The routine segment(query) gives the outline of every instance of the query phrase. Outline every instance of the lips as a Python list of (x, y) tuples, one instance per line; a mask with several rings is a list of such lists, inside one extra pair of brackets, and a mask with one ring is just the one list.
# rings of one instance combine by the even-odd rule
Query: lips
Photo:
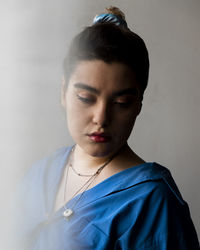
[(91, 140), (95, 142), (102, 143), (108, 142), (111, 138), (111, 136), (105, 133), (100, 133), (96, 132), (88, 135)]

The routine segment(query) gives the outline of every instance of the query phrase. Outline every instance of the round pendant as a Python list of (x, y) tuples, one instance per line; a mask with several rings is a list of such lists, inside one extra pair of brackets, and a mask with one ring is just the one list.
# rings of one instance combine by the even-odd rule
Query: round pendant
[(63, 212), (63, 216), (64, 216), (66, 220), (70, 220), (69, 219), (72, 215), (73, 214), (73, 210), (72, 210), (68, 208)]

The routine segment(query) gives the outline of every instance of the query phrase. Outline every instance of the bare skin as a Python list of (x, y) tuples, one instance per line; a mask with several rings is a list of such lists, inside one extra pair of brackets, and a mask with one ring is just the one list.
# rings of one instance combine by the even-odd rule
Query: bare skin
[[(131, 150), (127, 143), (129, 137), (135, 122), (136, 118), (140, 112), (142, 105), (139, 84), (136, 82), (134, 73), (125, 64), (115, 63), (108, 64), (100, 60), (80, 62), (76, 67), (69, 80), (67, 90), (63, 82), (62, 93), (62, 104), (66, 111), (69, 131), (76, 144), (73, 157), (73, 166), (77, 172), (84, 174), (94, 174), (100, 166), (104, 164), (112, 155), (119, 151), (119, 153), (102, 171), (89, 187), (91, 188), (113, 175), (128, 168), (144, 163), (144, 161)], [(61, 179), (55, 203), (55, 210), (57, 210), (73, 197), (76, 192), (89, 178), (77, 176), (71, 169), (69, 169), (67, 181), (67, 187), (65, 191), (66, 195), (64, 200), (64, 193), (66, 178), (66, 167)], [(109, 137), (104, 141), (99, 143), (98, 138), (91, 136), (95, 132), (104, 133)]]
[[(97, 185), (111, 176), (131, 167), (133, 167), (144, 163), (145, 161), (138, 156), (132, 151), (128, 145), (124, 148), (124, 149), (122, 153), (112, 160), (101, 172), (88, 188), (87, 190), (91, 189), (92, 188)], [(82, 177), (75, 174), (73, 170), (69, 168), (66, 188), (65, 193), (65, 200), (64, 197), (64, 192), (67, 174), (67, 167), (69, 166), (66, 166), (63, 174), (62, 177), (55, 204), (55, 211), (59, 210), (62, 207), (70, 200), (72, 199), (74, 195), (87, 181), (90, 177)], [(80, 173), (88, 174), (92, 174), (95, 172), (89, 172), (87, 167), (84, 172), (84, 167), (83, 162), (80, 164), (74, 162), (73, 167)], [(100, 166), (99, 164), (97, 167), (96, 165), (96, 171)], [(82, 193), (83, 190), (81, 190), (78, 194)], [(80, 169), (82, 170), (82, 172), (77, 170)]]

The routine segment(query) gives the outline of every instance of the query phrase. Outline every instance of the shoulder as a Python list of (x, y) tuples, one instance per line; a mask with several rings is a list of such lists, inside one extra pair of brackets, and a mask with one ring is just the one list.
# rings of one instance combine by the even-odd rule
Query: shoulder
[(36, 178), (37, 180), (43, 178), (43, 177), (48, 169), (53, 167), (56, 165), (61, 165), (65, 161), (69, 151), (70, 151), (71, 147), (64, 147), (60, 148), (51, 154), (37, 161), (28, 169), (23, 178), (23, 181), (26, 182), (30, 183), (33, 179), (33, 182)]
[[(59, 181), (60, 175), (61, 173), (71, 147), (62, 147), (50, 155), (38, 161), (31, 166), (27, 171), (23, 177), (18, 184), (15, 191), (14, 197), (15, 209), (14, 214), (18, 214), (18, 217), (25, 217), (27, 221), (34, 222), (35, 218), (39, 218), (43, 215), (43, 211), (45, 210), (47, 199), (47, 194), (52, 195), (54, 188), (56, 191), (56, 185)], [(48, 191), (51, 190), (51, 193)]]
[(149, 202), (156, 200), (156, 204), (160, 200), (168, 202), (176, 202), (184, 205), (185, 203), (177, 186), (169, 170), (166, 168), (156, 163), (145, 163), (135, 167), (125, 170), (109, 179), (109, 181), (115, 183), (115, 193), (119, 192), (125, 194), (121, 199), (127, 199), (125, 204), (132, 203), (136, 204), (138, 200), (139, 204), (140, 203), (148, 201)]
[[(48, 156), (34, 163), (27, 171), (21, 180), (17, 188), (17, 199), (23, 201), (23, 205), (29, 204), (30, 206), (36, 201), (34, 200), (38, 200), (38, 202), (44, 198), (43, 195), (47, 187), (47, 183), (49, 185), (53, 183), (57, 179), (58, 179), (63, 167), (63, 165), (65, 162), (70, 148), (64, 147), (55, 151), (55, 152)], [(50, 181), (51, 183), (48, 182)]]
[(138, 247), (138, 249), (198, 249), (198, 241), (195, 229), (192, 221), (187, 203), (183, 199), (173, 178), (167, 169), (157, 164), (155, 164), (149, 167), (153, 169), (146, 170), (145, 174), (140, 176), (140, 181), (129, 187), (129, 200), (124, 207), (127, 213), (127, 217), (125, 216), (121, 217), (122, 225), (125, 229), (119, 237), (117, 242), (124, 245), (124, 249), (133, 249), (129, 246), (133, 245)]
[(184, 200), (169, 170), (166, 168), (156, 163), (153, 163), (144, 165), (137, 169), (132, 171), (138, 172), (128, 176), (133, 178), (126, 187), (127, 188), (122, 189), (122, 193), (124, 193), (122, 200), (127, 198), (126, 202), (122, 202), (122, 206), (126, 209), (126, 205), (129, 210), (127, 210), (130, 214), (130, 216), (141, 218), (143, 218), (142, 220), (138, 220), (137, 223), (141, 222), (143, 226), (146, 222), (149, 226), (152, 218), (152, 223), (156, 223), (158, 229), (158, 224), (162, 227), (167, 226), (162, 222), (169, 223), (171, 221), (175, 222), (185, 215), (186, 211), (188, 211), (188, 205)]
[(54, 175), (54, 180), (52, 179), (50, 180), (54, 181), (57, 176), (58, 176), (56, 168), (61, 169), (64, 161), (66, 159), (69, 148), (64, 147), (57, 150), (52, 154), (38, 161), (31, 166), (24, 175), (18, 184), (13, 195), (12, 210), (13, 227), (14, 235), (16, 239), (18, 245), (18, 238), (20, 242), (24, 237), (25, 239), (28, 234), (32, 230), (44, 219), (44, 215), (46, 207), (46, 203), (47, 199), (45, 194), (48, 174), (50, 172), (52, 177)]

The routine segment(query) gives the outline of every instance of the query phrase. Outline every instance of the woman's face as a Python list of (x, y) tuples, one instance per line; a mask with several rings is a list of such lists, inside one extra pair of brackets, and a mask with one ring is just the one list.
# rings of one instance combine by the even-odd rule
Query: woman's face
[(85, 152), (91, 156), (100, 157), (105, 157), (114, 153), (122, 146), (126, 144), (135, 122), (136, 117), (140, 112), (142, 104), (141, 101), (140, 89), (137, 82), (136, 82), (134, 73), (126, 65), (119, 63), (114, 63), (108, 64), (100, 60), (92, 60), (90, 61), (81, 61), (76, 67), (69, 80), (67, 89), (63, 90), (62, 103), (66, 110), (68, 126), (71, 135), (76, 144), (78, 144)]

